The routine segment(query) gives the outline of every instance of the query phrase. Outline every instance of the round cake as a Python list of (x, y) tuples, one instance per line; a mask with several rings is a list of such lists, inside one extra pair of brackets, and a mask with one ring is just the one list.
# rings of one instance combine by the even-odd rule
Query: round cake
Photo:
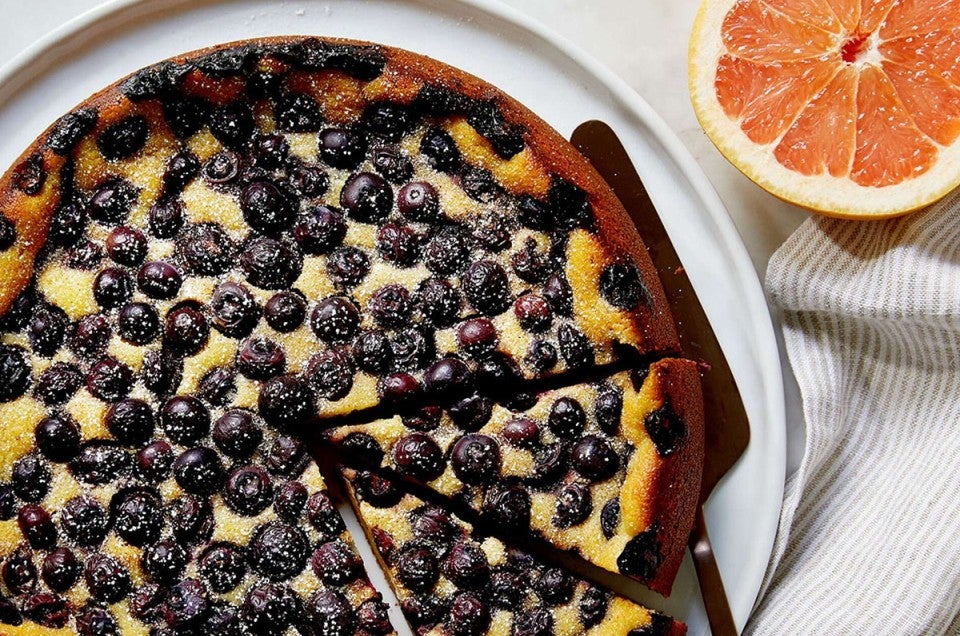
[[(524, 107), (476, 77), (414, 53), (368, 43), (318, 38), (272, 38), (224, 45), (159, 62), (103, 90), (51, 125), (0, 180), (0, 415), (6, 441), (0, 451), (0, 617), (3, 633), (156, 634), (392, 634), (381, 597), (371, 586), (324, 482), (340, 472), (311, 458), (310, 443), (325, 429), (444, 408), (464, 434), (482, 429), (496, 406), (519, 413), (531, 405), (517, 396), (604, 378), (680, 353), (675, 326), (642, 239), (612, 191), (572, 146)], [(641, 448), (650, 465), (613, 472), (637, 490), (619, 495), (621, 510), (638, 510), (653, 500), (648, 527), (634, 524), (615, 549), (644, 532), (657, 540), (657, 567), (631, 564), (618, 570), (669, 591), (692, 522), (702, 460), (702, 412), (698, 380), (676, 383), (682, 425), (627, 423), (600, 440), (618, 452), (618, 467), (636, 466)], [(618, 556), (592, 524), (570, 524), (556, 544), (612, 570)], [(585, 444), (579, 429), (563, 440), (562, 457)], [(556, 439), (530, 440), (532, 456)], [(541, 490), (519, 476), (509, 488)], [(572, 483), (582, 476), (560, 469), (556, 479)], [(529, 529), (550, 541), (552, 534), (532, 523)], [(670, 510), (668, 524), (655, 521), (658, 510)]]

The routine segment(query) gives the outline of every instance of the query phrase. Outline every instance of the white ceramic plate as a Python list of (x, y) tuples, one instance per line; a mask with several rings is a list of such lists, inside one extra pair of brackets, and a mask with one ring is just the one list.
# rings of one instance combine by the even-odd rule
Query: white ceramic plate
[[(0, 166), (8, 165), (47, 125), (90, 94), (138, 68), (172, 55), (221, 42), (264, 35), (311, 34), (351, 37), (399, 46), (434, 57), (482, 77), (520, 100), (566, 136), (584, 119), (602, 118), (618, 132), (645, 181), (715, 329), (737, 379), (751, 422), (752, 441), (746, 454), (714, 494), (707, 507), (708, 524), (736, 622), (743, 627), (757, 595), (775, 535), (783, 489), (785, 452), (783, 395), (777, 347), (762, 291), (746, 252), (723, 206), (697, 165), (659, 117), (626, 84), (578, 50), (495, 0), (474, 0), (459, 3), (426, 0), (119, 0), (81, 16), (28, 49), (0, 72)], [(693, 569), (688, 556), (669, 600), (660, 598), (628, 582), (624, 591), (688, 622), (691, 635), (709, 632)], [(392, 599), (380, 574), (374, 574), (375, 583)], [(377, 572), (368, 549), (361, 546), (372, 572)], [(397, 609), (392, 608), (396, 626), (404, 625)]]

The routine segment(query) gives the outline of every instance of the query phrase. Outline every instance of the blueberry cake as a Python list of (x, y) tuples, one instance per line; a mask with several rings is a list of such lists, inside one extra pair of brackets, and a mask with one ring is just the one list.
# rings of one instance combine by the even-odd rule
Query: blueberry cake
[[(363, 43), (313, 38), (274, 38), (220, 46), (157, 63), (94, 95), (47, 129), (0, 180), (0, 413), (6, 440), (0, 451), (0, 624), (49, 627), (77, 633), (276, 633), (389, 634), (381, 603), (356, 563), (315, 463), (304, 452), (304, 432), (455, 401), (468, 410), (511, 387), (569, 383), (603, 369), (629, 367), (679, 353), (676, 330), (645, 247), (621, 205), (589, 164), (554, 131), (515, 101), (470, 75), (409, 52)], [(662, 494), (685, 512), (692, 490), (650, 468)], [(681, 543), (687, 531), (681, 522), (658, 529), (657, 545)], [(685, 427), (700, 431), (691, 414)]]
[(542, 537), (558, 548), (571, 550), (600, 567), (641, 580), (655, 590), (668, 594), (684, 552), (700, 481), (703, 435), (699, 427), (702, 406), (695, 390), (700, 377), (694, 362), (665, 358), (644, 371), (623, 371), (595, 383), (574, 385), (541, 393), (528, 405), (503, 405), (470, 398), (468, 407), (458, 401), (447, 407), (426, 407), (385, 420), (330, 429), (325, 435), (359, 462), (417, 482), (469, 506), (497, 529)]
[(524, 552), (507, 546), (496, 537), (484, 535), (458, 516), (394, 487), (390, 481), (368, 472), (343, 471), (360, 520), (375, 547), (405, 616), (417, 634), (439, 636), (479, 636), (485, 634), (532, 636), (543, 634), (585, 634), (595, 636), (678, 636), (687, 632), (682, 624), (594, 586), (563, 569), (549, 565)]

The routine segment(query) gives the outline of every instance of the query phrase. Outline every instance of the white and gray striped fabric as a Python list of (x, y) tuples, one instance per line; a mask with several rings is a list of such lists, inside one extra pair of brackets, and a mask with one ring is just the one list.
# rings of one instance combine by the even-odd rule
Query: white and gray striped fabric
[(818, 217), (807, 220), (772, 257), (765, 282), (774, 305), (782, 309), (786, 349), (801, 390), (807, 430), (805, 452), (799, 470), (788, 478), (778, 534), (763, 593), (745, 632), (758, 635), (826, 634), (835, 635), (932, 635), (960, 633), (960, 192), (928, 210), (892, 221), (848, 222)]

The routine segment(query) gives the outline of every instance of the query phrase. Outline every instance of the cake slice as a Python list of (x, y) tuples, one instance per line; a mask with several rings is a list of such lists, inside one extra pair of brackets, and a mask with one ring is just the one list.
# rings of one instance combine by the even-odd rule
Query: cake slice
[(599, 381), (552, 390), (505, 406), (480, 398), (446, 408), (428, 407), (379, 421), (327, 430), (326, 437), (359, 462), (422, 484), (477, 511), (495, 528), (524, 535), (529, 532), (561, 549), (574, 551), (597, 566), (635, 578), (661, 593), (668, 594), (685, 550), (699, 493), (703, 447), (703, 419), (698, 370), (694, 362), (668, 359), (653, 363), (648, 370), (618, 372)]
[(358, 515), (373, 543), (405, 615), (417, 634), (436, 636), (477, 636), (488, 634), (527, 636), (548, 634), (610, 636), (678, 636), (687, 632), (683, 624), (594, 586), (559, 567), (552, 566), (480, 532), (459, 517), (403, 491), (389, 481), (371, 474), (347, 469), (343, 472)]

